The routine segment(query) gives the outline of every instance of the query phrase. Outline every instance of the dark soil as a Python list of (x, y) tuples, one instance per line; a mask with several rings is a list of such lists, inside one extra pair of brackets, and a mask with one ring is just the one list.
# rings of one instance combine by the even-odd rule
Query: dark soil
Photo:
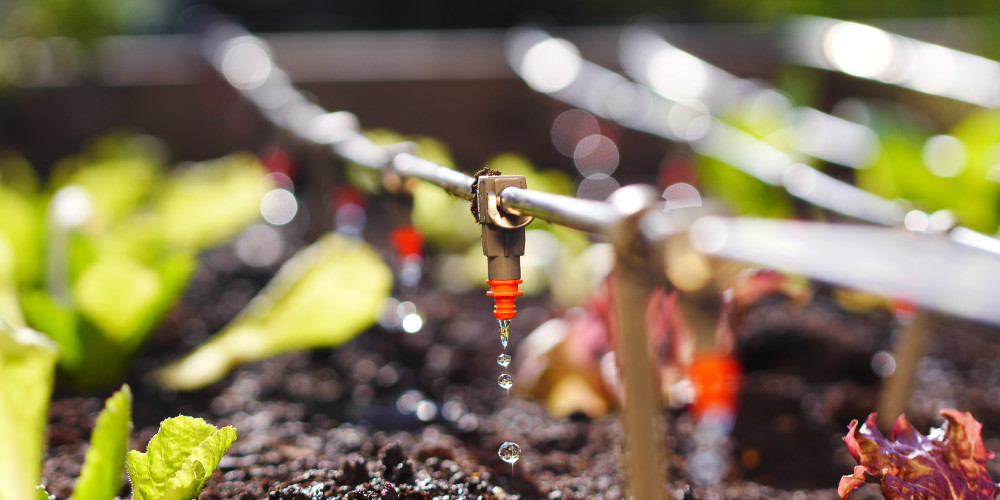
[[(187, 352), (236, 313), (266, 280), (269, 272), (239, 267), (228, 246), (209, 252), (191, 290), (147, 345), (128, 378), (135, 395), (133, 448), (143, 450), (161, 420), (180, 414), (202, 417), (216, 425), (235, 425), (240, 435), (202, 494), (201, 499), (430, 498), (623, 498), (617, 414), (595, 419), (577, 415), (561, 420), (551, 419), (539, 403), (506, 396), (496, 385), (498, 344), (489, 300), (484, 294), (448, 295), (426, 287), (408, 296), (427, 315), (424, 329), (413, 335), (373, 328), (341, 348), (287, 354), (240, 368), (219, 383), (194, 393), (172, 393), (148, 383), (143, 377), (153, 369)], [(746, 371), (732, 443), (732, 463), (724, 483), (707, 488), (692, 486), (686, 476), (685, 454), (691, 446), (692, 421), (680, 410), (664, 411), (663, 422), (671, 429), (664, 450), (670, 453), (671, 498), (836, 498), (836, 482), (855, 465), (841, 441), (848, 423), (873, 411), (881, 382), (871, 369), (872, 356), (892, 345), (892, 322), (886, 313), (847, 314), (821, 290), (807, 307), (771, 296), (749, 310), (738, 348)], [(938, 423), (937, 410), (946, 406), (968, 411), (983, 422), (987, 448), (1000, 451), (1000, 349), (994, 329), (951, 321), (938, 326), (928, 357), (922, 361), (909, 417), (921, 432)], [(59, 498), (69, 498), (97, 412), (110, 391), (86, 397), (57, 391), (51, 410), (43, 484)], [(518, 301), (519, 313), (511, 332), (513, 346), (549, 316), (544, 297)], [(500, 442), (516, 440), (524, 451), (513, 468), (496, 457)], [(882, 498), (877, 486), (866, 485), (850, 498)], [(1000, 477), (1000, 467), (990, 460), (992, 477)], [(406, 402), (422, 404), (425, 412), (415, 411)], [(132, 495), (126, 480), (121, 497)]]

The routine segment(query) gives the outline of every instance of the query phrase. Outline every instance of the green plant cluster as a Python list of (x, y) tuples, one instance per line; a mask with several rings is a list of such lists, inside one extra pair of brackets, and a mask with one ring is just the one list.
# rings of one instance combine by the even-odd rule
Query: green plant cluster
[[(974, 110), (957, 119), (953, 125), (945, 125), (917, 108), (894, 102), (855, 99), (853, 104), (863, 111), (865, 121), (878, 137), (878, 149), (867, 162), (854, 171), (835, 166), (828, 168), (817, 161), (803, 158), (792, 149), (786, 138), (790, 126), (788, 109), (781, 106), (768, 106), (758, 102), (745, 102), (732, 108), (721, 119), (801, 161), (808, 162), (836, 177), (852, 177), (858, 187), (889, 200), (904, 200), (908, 206), (929, 213), (948, 209), (959, 224), (987, 234), (995, 234), (1000, 224), (1000, 134), (1000, 113), (995, 110)], [(718, 160), (700, 156), (696, 160), (698, 178), (707, 193), (724, 199), (736, 214), (783, 218), (796, 216), (796, 208), (791, 196), (780, 186), (769, 185)], [(795, 77), (779, 83), (796, 90), (794, 94), (805, 96), (816, 93), (801, 90), (818, 84), (794, 71)], [(944, 162), (947, 169), (935, 165)]]
[[(187, 500), (196, 498), (224, 454), (236, 439), (236, 431), (233, 427), (217, 428), (198, 418), (180, 416), (162, 421), (159, 431), (151, 440), (145, 453), (133, 450), (127, 454), (131, 429), (132, 392), (125, 384), (106, 401), (105, 407), (98, 416), (84, 461), (71, 498), (75, 500), (111, 500), (120, 493), (126, 460), (134, 498), (144, 500), (164, 499)], [(0, 378), (5, 382), (0, 387), (0, 435), (5, 436), (5, 445), (0, 448), (0, 498), (7, 500), (47, 500), (51, 498), (42, 486), (38, 485), (44, 446), (44, 433), (57, 349), (46, 337), (27, 328), (0, 323)]]
[(15, 325), (27, 325), (50, 336), (59, 346), (59, 367), (73, 385), (84, 390), (120, 381), (130, 358), (181, 295), (196, 268), (198, 252), (229, 239), (258, 218), (262, 183), (265, 172), (254, 156), (240, 155), (167, 169), (158, 144), (151, 138), (119, 135), (99, 140), (84, 154), (62, 160), (53, 169), (48, 184), (43, 186), (29, 165), (14, 155), (0, 161), (0, 258), (0, 315)]

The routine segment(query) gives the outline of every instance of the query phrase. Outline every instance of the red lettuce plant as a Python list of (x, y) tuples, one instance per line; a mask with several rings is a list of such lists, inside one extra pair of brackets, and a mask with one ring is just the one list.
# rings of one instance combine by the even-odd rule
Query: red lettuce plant
[(852, 421), (844, 439), (850, 452), (859, 463), (852, 475), (842, 476), (837, 491), (844, 500), (856, 487), (865, 482), (880, 483), (883, 495), (890, 500), (935, 499), (949, 498), (963, 500), (994, 499), (1000, 489), (989, 475), (984, 462), (994, 454), (986, 449), (981, 436), (982, 424), (975, 420), (970, 413), (943, 408), (940, 413), (946, 420), (941, 427), (932, 430), (926, 435), (919, 434), (902, 414), (893, 427), (890, 440), (885, 438), (876, 427), (876, 413), (870, 414), (865, 423), (859, 427), (857, 420)]

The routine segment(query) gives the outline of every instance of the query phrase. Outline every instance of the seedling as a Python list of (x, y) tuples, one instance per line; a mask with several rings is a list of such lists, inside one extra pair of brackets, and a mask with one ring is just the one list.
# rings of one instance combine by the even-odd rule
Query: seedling
[(181, 416), (163, 420), (156, 435), (150, 440), (146, 452), (130, 451), (126, 458), (134, 500), (191, 500), (196, 498), (218, 465), (223, 455), (237, 437), (236, 429), (230, 426), (219, 429), (199, 418)]

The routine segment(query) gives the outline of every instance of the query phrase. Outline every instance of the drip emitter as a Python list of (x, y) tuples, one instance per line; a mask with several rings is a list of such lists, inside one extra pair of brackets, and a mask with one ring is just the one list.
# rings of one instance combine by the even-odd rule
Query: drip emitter
[(473, 189), (474, 196), (472, 209), (477, 221), (481, 224), (483, 253), (487, 257), (489, 290), (486, 295), (493, 297), (495, 303), (494, 316), (500, 322), (508, 322), (516, 316), (515, 298), (523, 294), (518, 288), (520, 282), (520, 256), (525, 255), (525, 227), (532, 221), (533, 217), (522, 214), (511, 208), (500, 208), (500, 192), (509, 187), (526, 188), (526, 180), (524, 176), (512, 175), (502, 175), (498, 172), (487, 167), (477, 173)]
[[(497, 362), (504, 370), (498, 378), (498, 385), (509, 392), (514, 383), (513, 378), (507, 371), (512, 358), (506, 352), (508, 343), (510, 323), (516, 314), (515, 299), (524, 293), (517, 289), (520, 282), (520, 258), (525, 252), (525, 227), (534, 219), (509, 208), (505, 210), (500, 206), (501, 192), (508, 188), (526, 188), (526, 177), (511, 175), (505, 176), (487, 167), (477, 173), (472, 188), (472, 213), (481, 225), (483, 254), (487, 257), (489, 290), (487, 294), (495, 299), (494, 315), (499, 325), (499, 338), (504, 351), (497, 357)], [(516, 442), (508, 441), (500, 445), (497, 455), (504, 461), (511, 464), (513, 474), (514, 463), (520, 458), (521, 449)]]

